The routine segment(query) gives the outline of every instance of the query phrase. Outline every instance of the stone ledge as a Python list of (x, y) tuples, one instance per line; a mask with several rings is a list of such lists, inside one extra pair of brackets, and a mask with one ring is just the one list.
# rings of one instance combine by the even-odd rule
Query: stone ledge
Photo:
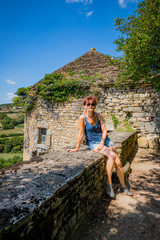
[[(100, 154), (90, 151), (86, 146), (81, 147), (79, 152), (73, 153), (69, 153), (64, 150), (51, 152), (38, 159), (34, 159), (26, 164), (17, 165), (11, 168), (3, 169), (0, 182), (0, 195), (2, 202), (0, 206), (1, 216), (1, 228), (0, 239), (29, 239), (31, 236), (38, 240), (43, 239), (49, 239), (64, 240), (69, 233), (77, 228), (83, 220), (86, 214), (91, 211), (98, 200), (105, 191), (106, 176), (105, 165), (106, 158)], [(122, 147), (121, 156), (127, 161), (136, 143), (136, 133), (123, 133), (113, 133), (115, 143), (119, 143), (119, 147)], [(133, 145), (129, 155), (128, 156), (127, 147)], [(127, 151), (127, 158), (123, 157)]]

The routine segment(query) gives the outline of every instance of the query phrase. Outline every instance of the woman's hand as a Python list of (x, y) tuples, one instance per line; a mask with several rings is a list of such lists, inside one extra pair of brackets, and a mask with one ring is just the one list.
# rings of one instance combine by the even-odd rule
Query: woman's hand
[(102, 144), (101, 142), (97, 147), (98, 150), (102, 150), (102, 149), (104, 146), (103, 142)]
[(70, 152), (77, 152), (79, 150), (76, 148), (74, 149), (68, 149), (65, 151)]

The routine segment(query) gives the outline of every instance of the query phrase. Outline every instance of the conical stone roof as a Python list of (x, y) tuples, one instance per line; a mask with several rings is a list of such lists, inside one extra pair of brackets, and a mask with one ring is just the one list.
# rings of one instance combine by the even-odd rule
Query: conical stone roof
[(105, 73), (107, 69), (108, 71), (108, 67), (107, 65), (109, 61), (109, 57), (107, 57), (104, 55), (94, 50), (95, 51), (90, 51), (81, 56), (68, 64), (57, 70), (56, 72), (62, 73), (66, 73), (72, 70), (73, 72), (86, 70), (89, 75), (92, 75), (98, 73)]
[[(118, 71), (117, 67), (113, 66), (109, 66), (108, 63), (110, 62), (110, 58), (94, 50), (92, 50), (84, 54), (78, 58), (62, 67), (55, 71), (53, 72), (59, 73), (66, 74), (70, 72), (70, 71), (74, 72), (78, 72), (85, 71), (85, 74), (90, 76), (94, 76), (95, 74), (99, 74), (103, 75), (103, 79), (107, 80), (106, 81), (106, 83), (112, 84), (114, 83), (116, 79), (118, 74)], [(40, 83), (44, 80), (43, 79), (38, 82), (39, 83)], [(33, 87), (38, 84), (36, 83)]]

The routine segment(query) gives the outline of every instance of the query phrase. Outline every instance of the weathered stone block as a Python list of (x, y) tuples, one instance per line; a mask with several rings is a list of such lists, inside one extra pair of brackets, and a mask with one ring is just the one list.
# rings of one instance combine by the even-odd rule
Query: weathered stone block
[(149, 147), (149, 143), (147, 138), (143, 137), (140, 137), (138, 140), (138, 146), (141, 148), (148, 148)]
[(153, 137), (155, 136), (151, 137), (148, 139), (149, 144), (149, 148), (154, 149), (159, 149), (159, 145), (160, 145), (159, 141), (159, 137), (157, 136)]
[(156, 124), (153, 122), (146, 122), (145, 125), (145, 130), (150, 133), (154, 133), (156, 128)]

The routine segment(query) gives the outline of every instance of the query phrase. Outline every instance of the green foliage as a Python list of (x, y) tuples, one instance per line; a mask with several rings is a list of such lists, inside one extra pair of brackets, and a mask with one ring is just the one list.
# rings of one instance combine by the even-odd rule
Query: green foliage
[(0, 153), (3, 152), (4, 149), (4, 145), (2, 144), (0, 144)]
[(3, 120), (7, 115), (7, 114), (2, 112), (1, 114), (0, 112), (0, 120)]
[(0, 152), (10, 153), (8, 152), (22, 152), (23, 150), (23, 137), (21, 137), (15, 136), (17, 137), (5, 138), (0, 138), (0, 147), (1, 145)]
[(74, 98), (78, 98), (83, 97), (87, 95), (92, 91), (92, 93), (94, 92), (92, 88), (94, 87), (92, 83), (96, 83), (96, 75), (92, 77), (85, 74), (86, 70), (79, 72), (74, 72), (70, 69), (68, 74), (64, 75), (65, 74), (56, 73), (48, 74), (46, 75), (41, 83), (37, 84), (35, 88), (22, 88), (17, 91), (18, 96), (14, 98), (14, 106), (23, 106), (25, 111), (29, 111), (33, 109), (36, 105), (37, 97), (39, 96), (44, 99), (46, 100), (57, 101), (62, 101), (71, 100), (74, 96)]
[(76, 74), (76, 72), (73, 72), (72, 69), (69, 69), (69, 76), (72, 76)]
[(5, 144), (8, 139), (9, 138), (0, 138), (0, 144), (5, 145)]
[(28, 90), (31, 88), (27, 88), (21, 87), (23, 88), (19, 88), (16, 93), (18, 96), (26, 96), (28, 92)]
[[(57, 101), (60, 101), (69, 100), (70, 97), (74, 97), (77, 98), (85, 95), (85, 90), (88, 88), (83, 82), (73, 78), (67, 79), (63, 74), (53, 73), (54, 74), (50, 74), (46, 75), (42, 83), (36, 86), (37, 93), (43, 98), (45, 99), (49, 99)], [(84, 76), (80, 79), (85, 80), (89, 79), (85, 76)]]
[(9, 104), (0, 104), (0, 108), (5, 107), (11, 107), (12, 105), (12, 103), (7, 103)]
[(23, 136), (25, 134), (21, 133), (11, 133), (7, 134), (0, 134), (0, 138), (8, 137), (19, 136)]
[(13, 106), (18, 107), (20, 106), (24, 108), (25, 111), (30, 111), (35, 107), (36, 101), (36, 96), (34, 92), (33, 93), (31, 87), (24, 88), (23, 86), (23, 88), (19, 88), (17, 92), (16, 93), (18, 96), (14, 98), (13, 99)]
[(23, 158), (19, 156), (14, 156), (14, 157), (7, 159), (1, 157), (0, 160), (0, 168), (9, 167), (19, 162), (22, 162)]
[(15, 127), (19, 128), (24, 128), (24, 123), (22, 124), (20, 124)]
[(8, 117), (6, 113), (0, 113), (0, 118), (2, 125), (2, 129), (14, 129), (14, 126), (24, 123), (24, 116), (19, 117), (17, 120), (13, 119), (9, 117)]
[(127, 118), (124, 122), (124, 125), (126, 129), (126, 131), (133, 132), (134, 131), (131, 125), (128, 121)]
[(131, 114), (132, 113), (128, 112), (126, 118), (120, 125), (117, 130), (117, 131), (121, 131), (134, 132), (134, 129), (132, 127), (131, 122), (130, 124), (128, 120), (131, 118)]
[[(15, 137), (8, 139), (5, 143), (4, 152), (8, 153), (11, 152), (18, 152), (23, 150), (23, 137)], [(14, 148), (14, 147), (18, 147), (19, 148)]]
[(114, 125), (115, 130), (116, 129), (118, 124), (119, 124), (119, 122), (116, 116), (112, 114), (111, 115)]
[(117, 51), (123, 51), (124, 54), (122, 58), (121, 73), (117, 82), (119, 84), (127, 80), (127, 79), (131, 79), (136, 85), (141, 79), (145, 79), (145, 81), (153, 84), (158, 91), (160, 88), (160, 0), (144, 0), (138, 5), (138, 9), (135, 14), (125, 19), (123, 18), (119, 18), (115, 19), (115, 23), (116, 29), (120, 31), (122, 35), (119, 39), (115, 40), (115, 42), (117, 45)]
[(15, 123), (13, 119), (12, 119), (7, 116), (4, 118), (3, 119), (1, 122), (2, 124), (2, 129), (14, 129), (14, 123)]

